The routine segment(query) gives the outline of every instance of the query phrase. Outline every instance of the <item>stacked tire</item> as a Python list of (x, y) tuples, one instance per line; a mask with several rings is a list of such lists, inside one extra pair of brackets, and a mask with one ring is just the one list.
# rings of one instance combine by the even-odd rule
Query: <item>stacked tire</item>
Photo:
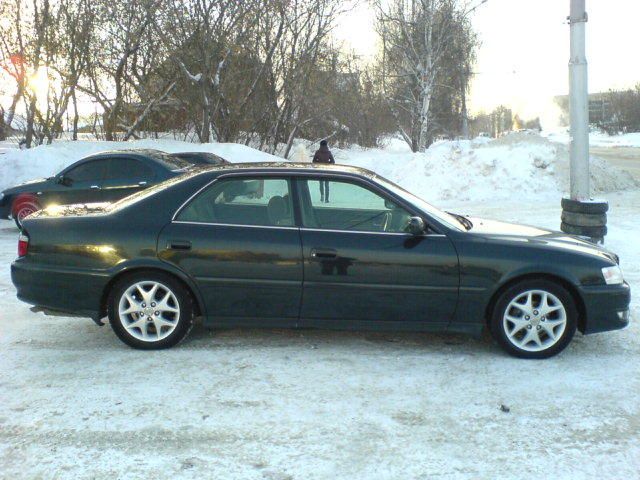
[(588, 237), (599, 240), (603, 240), (607, 232), (607, 219), (608, 203), (605, 201), (592, 201), (584, 202), (567, 198), (563, 198), (561, 202), (562, 207), (561, 226), (562, 231), (569, 234)]

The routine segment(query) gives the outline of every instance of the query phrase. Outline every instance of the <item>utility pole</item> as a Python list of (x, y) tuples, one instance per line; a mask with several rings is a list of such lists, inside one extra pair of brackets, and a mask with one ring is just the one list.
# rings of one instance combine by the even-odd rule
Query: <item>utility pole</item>
[(562, 198), (561, 230), (567, 233), (588, 237), (602, 243), (607, 232), (606, 222), (607, 202), (590, 200), (589, 147), (589, 108), (588, 85), (588, 66), (586, 57), (585, 36), (588, 18), (585, 7), (585, 0), (570, 0), (570, 14), (568, 18), (570, 26), (569, 96), (570, 106), (570, 131), (571, 135), (570, 154), (570, 198)]
[(589, 114), (588, 91), (588, 67), (585, 50), (585, 31), (588, 18), (585, 9), (585, 0), (571, 0), (569, 21), (570, 25), (570, 58), (569, 67), (570, 89), (570, 131), (571, 135), (570, 158), (570, 189), (571, 199), (580, 201), (589, 199)]

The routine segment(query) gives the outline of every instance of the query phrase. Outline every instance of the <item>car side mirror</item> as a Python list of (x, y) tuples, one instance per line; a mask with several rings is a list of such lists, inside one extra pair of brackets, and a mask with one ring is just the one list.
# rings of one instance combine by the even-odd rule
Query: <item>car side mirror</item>
[(59, 175), (61, 176), (57, 177), (57, 183), (62, 185), (65, 186), (71, 186), (72, 182), (73, 181), (69, 178), (64, 176), (65, 175)]
[(413, 216), (409, 220), (407, 227), (407, 231), (411, 234), (416, 236), (423, 235), (426, 231), (426, 226), (424, 221), (421, 217)]

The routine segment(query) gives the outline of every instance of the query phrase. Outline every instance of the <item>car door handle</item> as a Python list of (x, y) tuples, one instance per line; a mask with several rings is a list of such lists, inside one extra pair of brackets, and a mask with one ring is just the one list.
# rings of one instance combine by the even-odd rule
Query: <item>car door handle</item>
[(315, 259), (329, 259), (336, 258), (337, 256), (337, 251), (333, 249), (320, 249), (315, 248), (311, 249), (311, 257)]
[(147, 184), (147, 182), (145, 181), (142, 181), (138, 182), (138, 185), (141, 186), (146, 186)]
[(99, 190), (100, 188), (100, 186), (98, 185), (92, 185), (91, 184), (90, 189)]
[(191, 242), (187, 241), (170, 241), (168, 244), (168, 249), (175, 250), (190, 250), (191, 248)]

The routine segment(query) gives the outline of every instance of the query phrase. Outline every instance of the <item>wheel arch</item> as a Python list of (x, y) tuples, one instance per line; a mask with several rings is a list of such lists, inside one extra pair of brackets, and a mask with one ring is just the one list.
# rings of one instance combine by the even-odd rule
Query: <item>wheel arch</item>
[(27, 192), (20, 193), (10, 194), (9, 201), (12, 215), (15, 215), (15, 211), (17, 207), (22, 203), (28, 202), (33, 204), (41, 208), (39, 200), (37, 195), (33, 193)]
[(518, 275), (508, 279), (497, 287), (491, 296), (489, 301), (485, 309), (485, 322), (488, 324), (493, 314), (494, 309), (498, 299), (502, 293), (515, 284), (527, 280), (542, 279), (554, 282), (566, 289), (571, 295), (574, 300), (578, 313), (578, 328), (581, 332), (585, 331), (587, 319), (586, 316), (586, 309), (584, 301), (577, 287), (572, 282), (561, 276), (556, 274), (545, 272), (531, 272)]
[(103, 289), (100, 301), (100, 319), (107, 315), (107, 303), (110, 292), (115, 283), (127, 276), (143, 272), (151, 272), (160, 273), (171, 276), (183, 285), (192, 298), (195, 309), (195, 315), (200, 316), (206, 314), (205, 306), (199, 290), (193, 281), (185, 274), (179, 270), (159, 264), (141, 264), (122, 268), (111, 277)]

